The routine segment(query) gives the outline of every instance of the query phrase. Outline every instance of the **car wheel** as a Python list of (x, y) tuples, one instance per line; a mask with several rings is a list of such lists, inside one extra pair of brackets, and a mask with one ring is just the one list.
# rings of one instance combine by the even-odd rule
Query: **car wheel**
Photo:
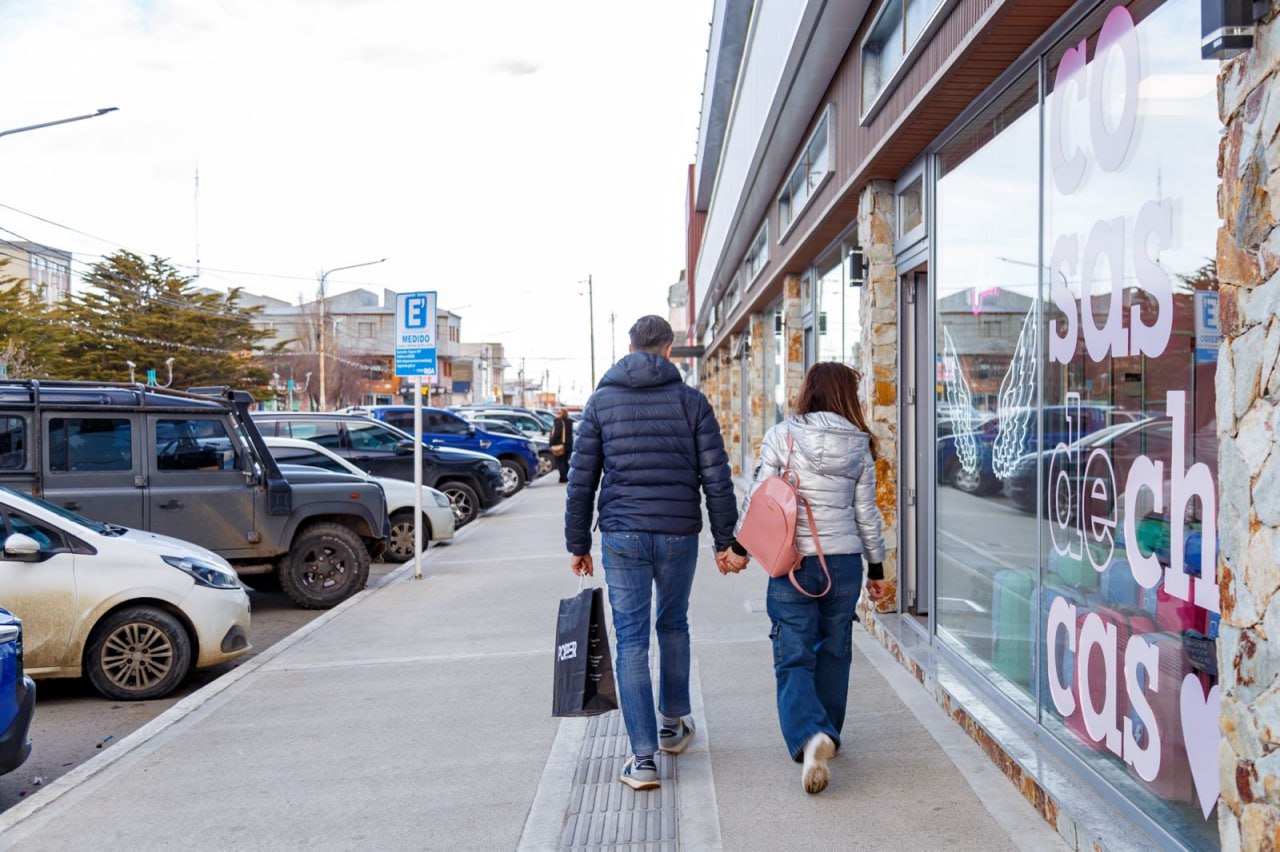
[(461, 528), (476, 518), (479, 511), (479, 501), (476, 492), (465, 483), (457, 481), (451, 481), (438, 486), (438, 490), (445, 494), (450, 501), (455, 520), (455, 527)]
[(505, 496), (509, 497), (520, 491), (523, 487), (525, 482), (524, 469), (518, 462), (508, 459), (501, 459), (502, 471), (503, 491)]
[(285, 592), (298, 606), (308, 609), (330, 608), (363, 588), (368, 578), (370, 557), (364, 543), (356, 533), (343, 525), (332, 523), (316, 523), (306, 528), (295, 537), (291, 551), (282, 559), (278, 570), (281, 586)]
[[(403, 509), (390, 516), (391, 530), (388, 548), (383, 558), (388, 562), (402, 563), (414, 557), (414, 546), (415, 526), (413, 522), (413, 509)], [(424, 527), (423, 536), (424, 551), (430, 545), (429, 523)]]
[(538, 476), (541, 477), (551, 472), (554, 468), (554, 459), (549, 452), (539, 453), (538, 468)]
[(137, 606), (123, 609), (110, 614), (94, 628), (85, 656), (85, 667), (91, 684), (105, 697), (115, 700), (145, 700), (165, 696), (179, 686), (190, 670), (192, 659), (191, 641), (183, 625), (170, 612), (147, 606)]
[(951, 481), (955, 488), (969, 494), (978, 494), (982, 489), (982, 476), (979, 470), (968, 472), (961, 464), (956, 464), (953, 473)]

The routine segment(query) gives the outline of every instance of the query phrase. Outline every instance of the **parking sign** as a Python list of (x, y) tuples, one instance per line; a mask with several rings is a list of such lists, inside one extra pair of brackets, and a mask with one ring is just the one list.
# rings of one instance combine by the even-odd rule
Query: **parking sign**
[(1193, 295), (1194, 310), (1195, 358), (1198, 363), (1216, 362), (1220, 341), (1220, 331), (1218, 314), (1219, 298), (1218, 291), (1196, 291)]
[(395, 355), (395, 376), (433, 376), (436, 371), (436, 341), (437, 295), (436, 291), (419, 291), (397, 294), (396, 306)]

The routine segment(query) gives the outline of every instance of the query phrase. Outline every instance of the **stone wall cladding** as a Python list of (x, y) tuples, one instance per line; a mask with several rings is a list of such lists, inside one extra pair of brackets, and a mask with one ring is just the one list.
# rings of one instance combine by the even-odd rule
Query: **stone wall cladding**
[[(1224, 224), (1219, 233), (1217, 256), (1222, 340), (1215, 383), (1219, 445), (1219, 574), (1223, 619), (1219, 648), (1222, 740), (1220, 744), (1221, 798), (1218, 822), (1223, 849), (1280, 849), (1280, 593), (1280, 453), (1275, 446), (1280, 427), (1280, 230), (1280, 44), (1280, 0), (1275, 0), (1256, 31), (1254, 49), (1220, 67), (1219, 108), (1225, 131), (1220, 150), (1219, 214)], [(1277, 637), (1277, 648), (1268, 645), (1271, 636)]]
[(766, 386), (765, 366), (767, 350), (773, 346), (772, 316), (768, 314), (770, 325), (766, 325), (766, 312), (758, 312), (751, 315), (749, 321), (751, 346), (748, 387), (749, 401), (749, 421), (743, 426), (744, 438), (748, 443), (748, 458), (752, 469), (743, 471), (743, 475), (750, 477), (753, 473), (755, 462), (759, 457), (760, 448), (764, 432), (764, 419), (772, 389)]
[(784, 279), (784, 300), (783, 304), (785, 345), (785, 365), (784, 388), (786, 407), (783, 416), (788, 416), (795, 411), (795, 406), (804, 376), (804, 344), (801, 299), (801, 280), (798, 276), (790, 275)]
[(885, 612), (896, 610), (897, 589), (898, 447), (899, 418), (897, 400), (898, 366), (898, 278), (894, 248), (894, 187), (892, 181), (870, 181), (859, 198), (858, 238), (868, 262), (867, 281), (861, 292), (862, 337), (861, 342), (862, 366), (861, 401), (878, 444), (877, 477), (877, 499), (884, 518), (884, 537), (886, 545), (885, 578), (891, 583), (888, 592), (876, 603), (879, 610)]
[(725, 437), (726, 450), (728, 454), (732, 471), (735, 476), (742, 476), (741, 449), (743, 440), (742, 399), (743, 372), (749, 368), (749, 363), (745, 358), (733, 357), (733, 353), (740, 352), (743, 335), (739, 333), (729, 335), (727, 347), (730, 354), (729, 369), (729, 406), (720, 419), (722, 433)]

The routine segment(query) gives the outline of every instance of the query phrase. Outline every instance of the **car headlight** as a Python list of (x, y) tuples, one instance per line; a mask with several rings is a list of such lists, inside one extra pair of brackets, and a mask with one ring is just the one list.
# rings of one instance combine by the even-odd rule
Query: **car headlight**
[(444, 494), (437, 491), (432, 494), (435, 503), (438, 507), (445, 508), (451, 507), (451, 503), (448, 497)]
[(526, 446), (528, 450), (536, 455), (538, 450), (536, 444), (532, 441), (527, 441)]
[(161, 556), (165, 562), (191, 576), (197, 584), (220, 589), (239, 589), (240, 585), (237, 576), (224, 568), (201, 559), (188, 556)]
[(502, 469), (501, 463), (496, 460), (486, 460), (484, 464), (487, 470), (491, 473), (496, 473), (500, 474)]

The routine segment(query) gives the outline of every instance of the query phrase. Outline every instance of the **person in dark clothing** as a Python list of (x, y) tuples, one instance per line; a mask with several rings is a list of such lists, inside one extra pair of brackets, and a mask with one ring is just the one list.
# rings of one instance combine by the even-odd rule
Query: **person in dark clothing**
[[(549, 443), (552, 449), (555, 466), (559, 473), (559, 483), (568, 483), (569, 464), (573, 449), (573, 423), (568, 414), (568, 410), (561, 408), (554, 422), (549, 438)], [(562, 450), (559, 455), (555, 455), (556, 446), (561, 446)]]
[[(668, 360), (675, 337), (670, 325), (659, 316), (642, 316), (630, 330), (630, 352), (609, 369), (585, 407), (570, 464), (566, 511), (566, 541), (575, 575), (593, 575), (591, 524), (597, 488), (604, 570), (616, 635), (617, 678), (621, 707), (633, 752), (619, 779), (636, 790), (659, 786), (655, 752), (680, 753), (694, 736), (689, 693), (690, 649), (687, 614), (702, 522), (700, 498), (704, 494), (721, 572), (733, 545), (737, 511), (731, 474), (718, 423), (706, 396), (683, 382), (679, 370)], [(660, 729), (655, 712), (648, 657), (651, 611), (656, 586), (656, 629), (660, 653), (658, 709), (662, 716)]]

